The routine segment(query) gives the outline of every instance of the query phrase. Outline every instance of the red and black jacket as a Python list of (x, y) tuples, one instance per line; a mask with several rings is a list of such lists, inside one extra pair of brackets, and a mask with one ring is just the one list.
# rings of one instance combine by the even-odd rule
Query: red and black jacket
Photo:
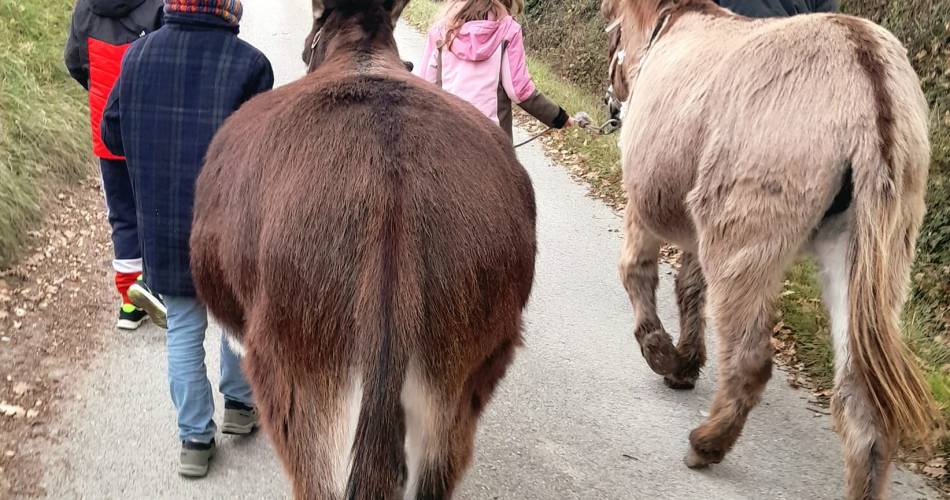
[(129, 44), (139, 38), (158, 29), (162, 23), (164, 0), (78, 0), (75, 7), (69, 36), (65, 50), (65, 62), (70, 74), (89, 91), (89, 99), (93, 149), (97, 157), (108, 159), (123, 159), (114, 155), (103, 145), (99, 132), (101, 119), (109, 94), (119, 75), (122, 59)]

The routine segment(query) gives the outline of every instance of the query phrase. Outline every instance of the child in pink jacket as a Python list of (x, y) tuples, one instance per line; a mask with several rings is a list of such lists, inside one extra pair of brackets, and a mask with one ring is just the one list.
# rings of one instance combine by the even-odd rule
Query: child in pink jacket
[(546, 125), (558, 129), (571, 126), (573, 122), (564, 109), (551, 101), (537, 90), (527, 70), (526, 59), (521, 27), (513, 18), (522, 8), (522, 0), (456, 0), (449, 5), (442, 17), (429, 31), (423, 59), (415, 71), (418, 75), (472, 104), (504, 129), (508, 135), (512, 136), (512, 101)]

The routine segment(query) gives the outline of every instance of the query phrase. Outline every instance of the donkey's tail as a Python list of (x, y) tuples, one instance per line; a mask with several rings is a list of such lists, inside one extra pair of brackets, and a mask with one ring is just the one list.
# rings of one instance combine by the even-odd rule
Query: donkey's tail
[(407, 365), (407, 356), (396, 347), (391, 328), (383, 332), (377, 359), (364, 380), (361, 408), (353, 444), (351, 469), (346, 488), (345, 498), (349, 500), (373, 500), (394, 498), (403, 482), (406, 463), (404, 448), (405, 434), (405, 417), (400, 398)]
[(363, 368), (363, 395), (351, 455), (351, 466), (344, 497), (349, 500), (374, 500), (395, 498), (405, 480), (406, 460), (404, 446), (406, 430), (401, 395), (409, 361), (409, 341), (419, 328), (419, 314), (415, 313), (411, 299), (418, 296), (414, 278), (399, 270), (411, 266), (399, 266), (412, 253), (407, 251), (404, 232), (403, 210), (399, 182), (390, 190), (390, 198), (381, 216), (379, 242), (374, 256), (365, 263), (362, 277), (364, 293), (357, 299), (357, 342), (365, 347), (359, 358)]
[(854, 215), (849, 252), (850, 278), (849, 293), (849, 341), (854, 371), (862, 381), (885, 429), (906, 443), (928, 446), (934, 434), (937, 410), (928, 385), (913, 356), (903, 341), (899, 326), (899, 318), (906, 294), (906, 285), (912, 262), (918, 224), (903, 210), (904, 198), (913, 194), (899, 192), (901, 183), (894, 178), (894, 172), (900, 165), (889, 166), (893, 160), (875, 151), (862, 151), (858, 155), (864, 161), (854, 161), (855, 189), (852, 207)]

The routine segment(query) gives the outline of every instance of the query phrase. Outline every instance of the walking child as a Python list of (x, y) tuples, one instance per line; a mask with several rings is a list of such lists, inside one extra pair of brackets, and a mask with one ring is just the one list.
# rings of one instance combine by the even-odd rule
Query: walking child
[(142, 260), (135, 207), (135, 199), (125, 159), (108, 151), (100, 138), (100, 123), (107, 98), (118, 76), (123, 54), (132, 42), (161, 27), (163, 0), (78, 0), (75, 7), (65, 53), (66, 66), (73, 78), (89, 92), (89, 102), (93, 152), (99, 158), (103, 190), (105, 194), (114, 252), (115, 285), (122, 299), (116, 327), (125, 330), (135, 330), (150, 316), (146, 311), (134, 305), (132, 295), (137, 295), (140, 302), (151, 304), (151, 319), (160, 326), (165, 326), (165, 311), (161, 300), (152, 293), (140, 278), (142, 271)]
[(558, 129), (572, 126), (573, 122), (565, 110), (544, 96), (536, 87), (528, 72), (521, 26), (512, 18), (523, 10), (523, 0), (455, 0), (448, 5), (441, 17), (428, 32), (423, 59), (416, 69), (418, 75), (472, 104), (484, 114), (502, 127), (512, 137), (512, 101), (547, 126)]
[[(102, 125), (103, 141), (113, 153), (126, 155), (136, 195), (146, 278), (150, 287), (165, 298), (168, 319), (167, 348), (170, 394), (177, 411), (181, 448), (179, 473), (186, 476), (204, 477), (215, 450), (216, 427), (212, 390), (207, 375), (203, 343), (208, 322), (207, 308), (197, 299), (190, 268), (189, 246), (194, 198), (194, 189), (209, 143), (226, 118), (252, 97), (273, 87), (274, 79), (270, 63), (262, 53), (237, 37), (242, 10), (240, 0), (165, 0), (165, 23), (162, 28), (132, 45), (126, 54), (118, 82), (109, 99)], [(221, 431), (232, 434), (250, 434), (258, 423), (251, 392), (242, 372), (239, 358), (222, 337), (220, 390), (226, 402)]]

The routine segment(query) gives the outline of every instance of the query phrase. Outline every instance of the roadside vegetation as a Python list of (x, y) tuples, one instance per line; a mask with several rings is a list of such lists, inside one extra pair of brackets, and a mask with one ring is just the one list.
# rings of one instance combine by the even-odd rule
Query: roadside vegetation
[[(909, 345), (925, 367), (933, 392), (950, 422), (950, 66), (950, 0), (844, 0), (842, 9), (846, 13), (868, 18), (891, 30), (908, 48), (909, 55), (920, 77), (932, 111), (931, 136), (933, 154), (927, 203), (928, 211), (920, 236), (910, 295), (903, 319), (905, 335)], [(570, 110), (588, 110), (599, 112), (602, 108), (600, 97), (606, 84), (607, 64), (605, 25), (599, 13), (600, 0), (527, 0), (525, 13), (520, 20), (525, 29), (532, 74), (543, 91)], [(782, 320), (776, 329), (777, 345), (784, 346), (793, 366), (808, 374), (818, 394), (832, 385), (833, 361), (826, 314), (815, 279), (816, 265), (806, 258), (788, 273), (781, 301)], [(590, 183), (597, 194), (610, 200), (620, 200), (620, 170), (615, 138), (591, 139), (589, 135), (575, 131), (564, 135), (560, 148), (576, 152), (584, 179)], [(442, 5), (429, 0), (412, 0), (407, 12), (410, 22), (425, 30)], [(595, 120), (604, 120), (603, 113), (596, 113)]]
[(0, 4), (0, 269), (8, 267), (27, 240), (27, 235), (40, 219), (43, 203), (54, 190), (50, 187), (59, 182), (73, 183), (88, 173), (86, 119), (82, 89), (70, 79), (64, 67), (62, 53), (72, 7), (72, 0), (2, 0)]

